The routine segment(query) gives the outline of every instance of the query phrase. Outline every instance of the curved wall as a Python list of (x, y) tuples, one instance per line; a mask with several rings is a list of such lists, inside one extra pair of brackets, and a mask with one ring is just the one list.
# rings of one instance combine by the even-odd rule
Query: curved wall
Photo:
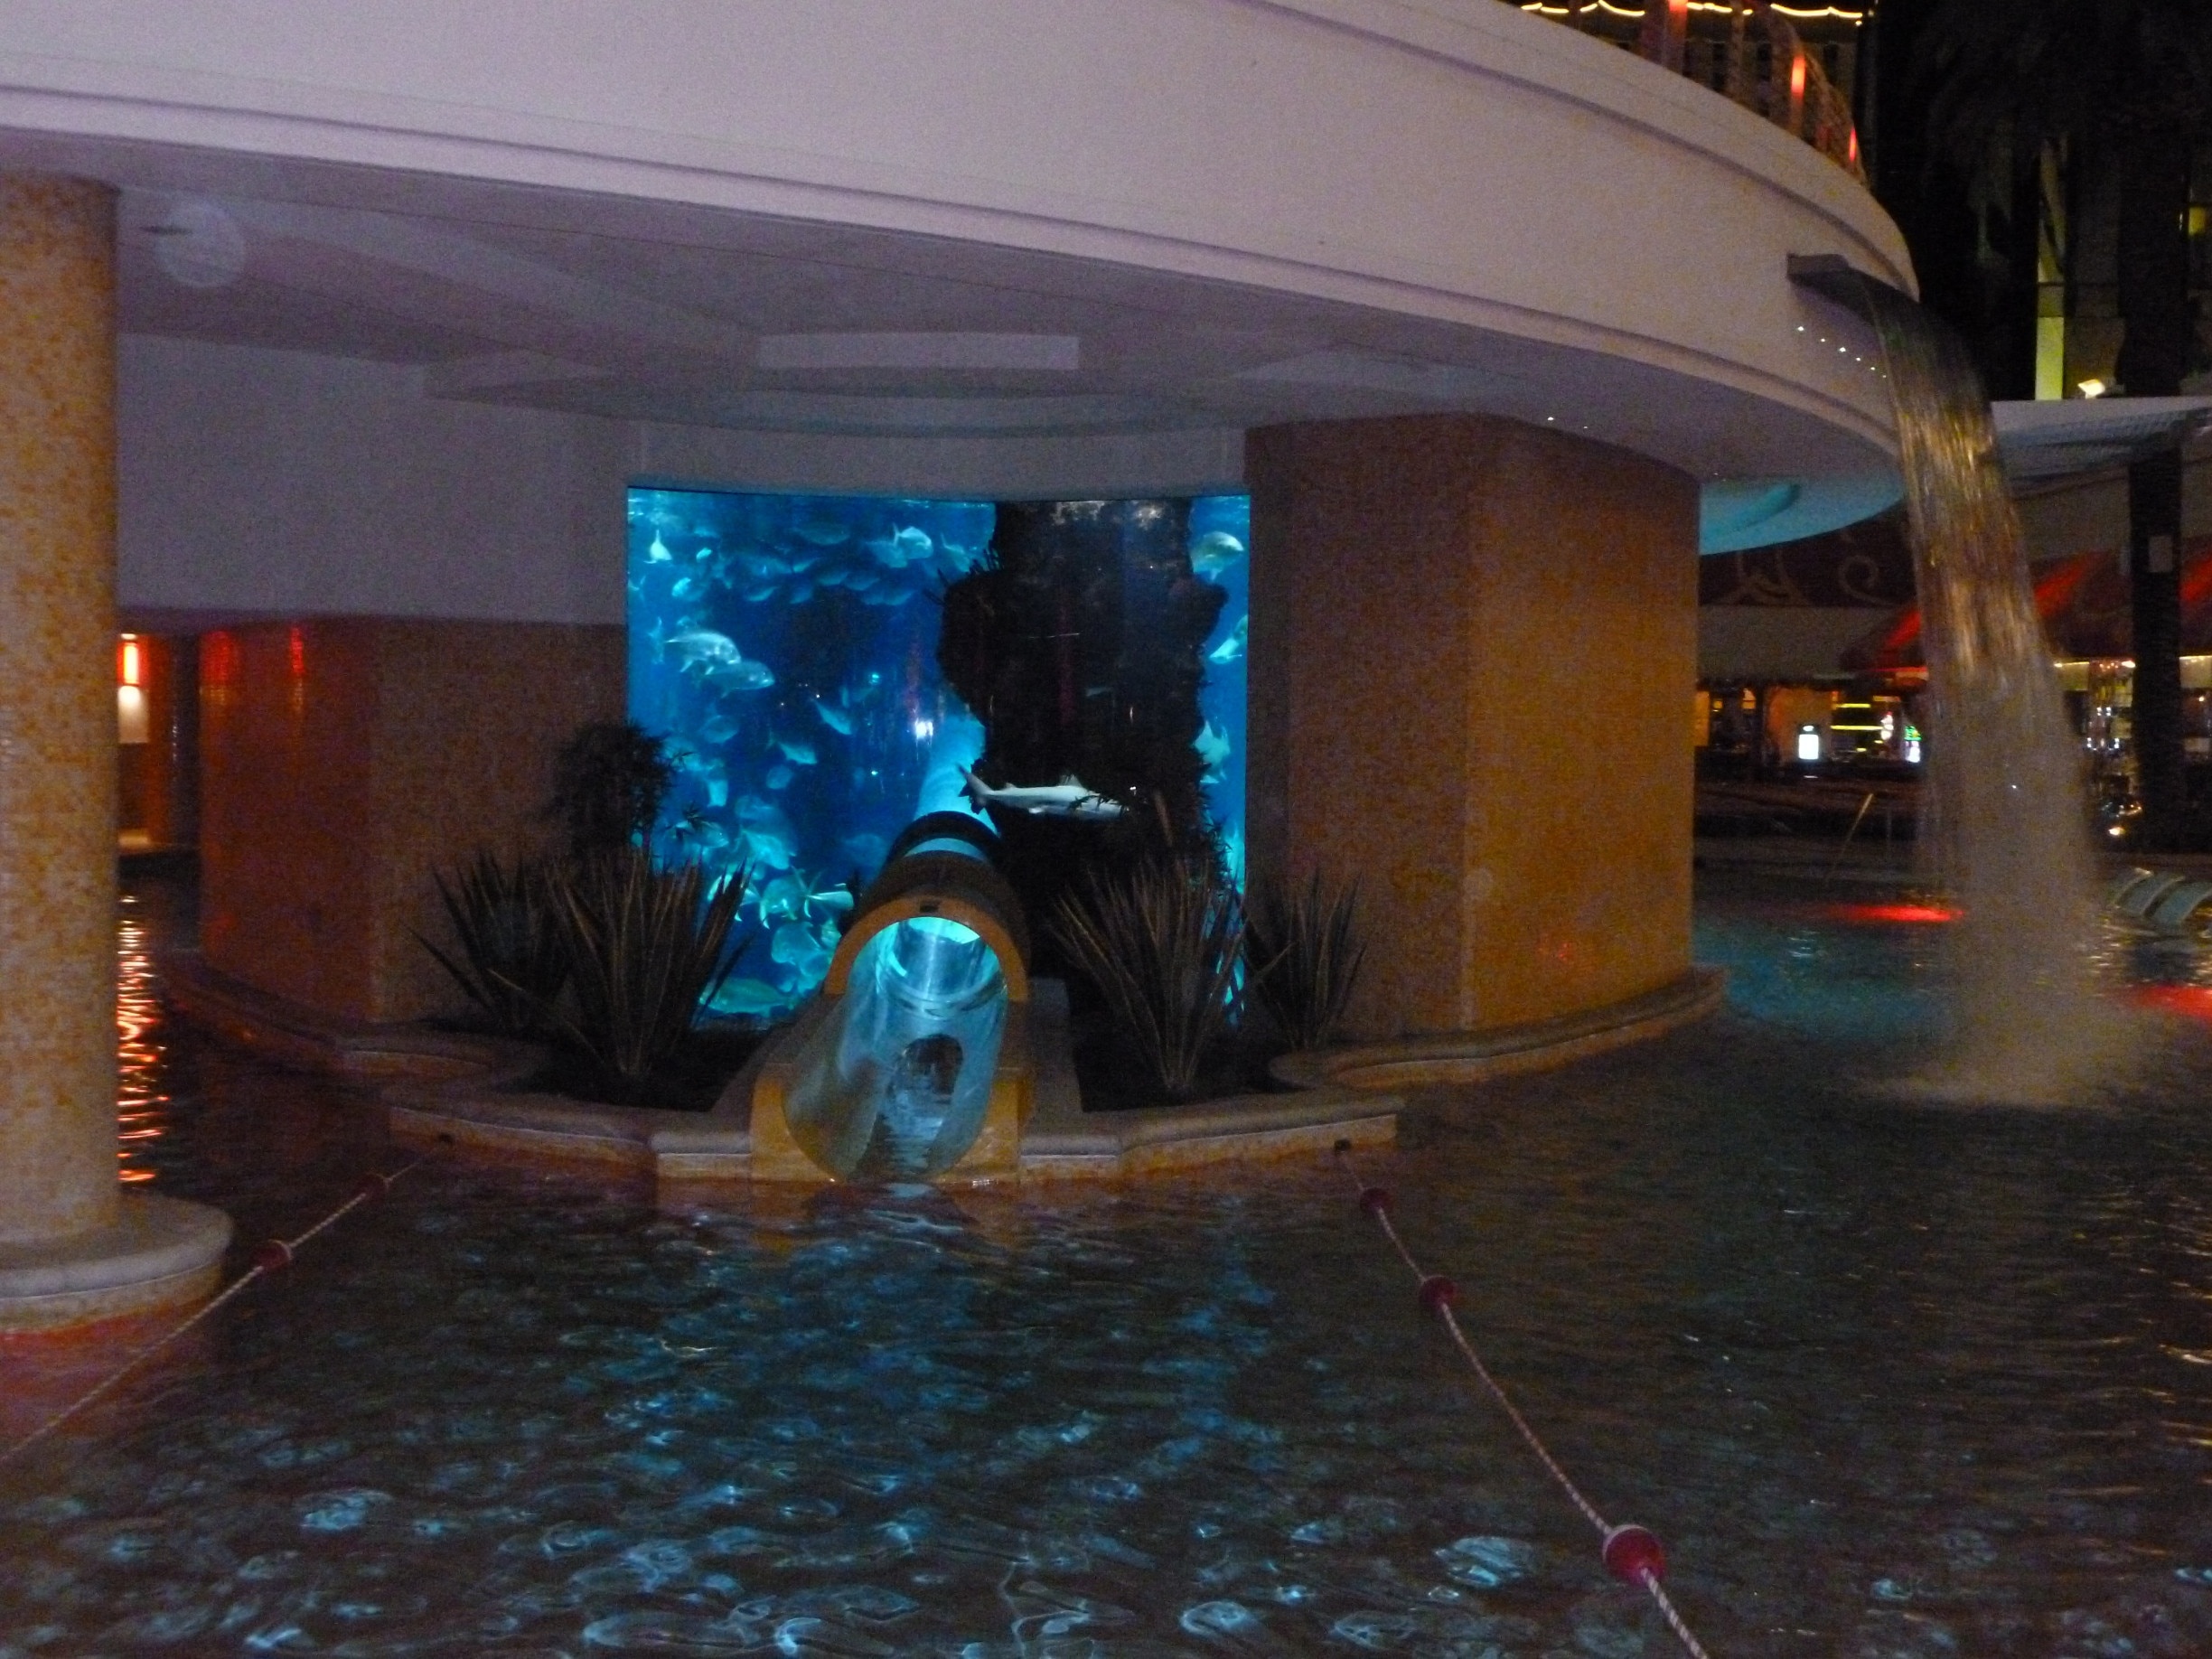
[[(1811, 313), (1781, 276), (1786, 253), (1832, 252), (1909, 286), (1902, 241), (1863, 189), (1813, 150), (1703, 89), (1591, 39), (1488, 0), (1418, 5), (1390, 0), (943, 0), (929, 6), (830, 0), (798, 7), (759, 0), (389, 0), (374, 7), (305, 8), (284, 0), (5, 0), (0, 8), (0, 119), (17, 157), (134, 180), (494, 219), (515, 205), (483, 185), (592, 192), (610, 230), (651, 233), (651, 203), (725, 210), (1041, 251), (1370, 308), (1494, 333), (1493, 369), (1570, 426), (1599, 413), (1593, 435), (1707, 475), (1720, 451), (1760, 447), (1743, 422), (1759, 408), (1793, 415), (1788, 443), (1814, 473), (1861, 470), (1889, 452), (1887, 402), (1855, 351), (1814, 345), (1796, 330)], [(1583, 353), (1649, 372), (1606, 389), (1607, 410), (1577, 408), (1573, 358)]]

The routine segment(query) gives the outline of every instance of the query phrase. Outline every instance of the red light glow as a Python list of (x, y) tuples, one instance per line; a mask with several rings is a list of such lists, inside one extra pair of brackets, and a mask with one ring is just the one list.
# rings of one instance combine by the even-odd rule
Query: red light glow
[(1829, 914), (1839, 920), (1856, 923), (1921, 925), (1946, 923), (1957, 920), (1962, 913), (1954, 907), (1914, 903), (1864, 904), (1839, 904), (1829, 907)]
[(2212, 988), (2198, 986), (2152, 985), (2135, 988), (2129, 992), (2129, 999), (2140, 1007), (2157, 1012), (2179, 1016), (2212, 1024)]

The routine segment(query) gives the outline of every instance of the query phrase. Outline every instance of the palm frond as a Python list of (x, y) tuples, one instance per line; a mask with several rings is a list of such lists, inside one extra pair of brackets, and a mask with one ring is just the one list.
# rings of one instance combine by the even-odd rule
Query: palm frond
[(1170, 1100), (1188, 1099), (1197, 1085), (1202, 1066), (1229, 1027), (1242, 952), (1243, 919), (1234, 894), (1220, 881), (1211, 858), (1187, 855), (1142, 862), (1120, 874), (1091, 876), (1078, 891), (1060, 897), (1051, 923), (1056, 940), (1103, 994), (1120, 1028)]
[(416, 935), (497, 1033), (527, 1038), (545, 1034), (547, 1011), (557, 1002), (568, 973), (543, 862), (520, 855), (511, 867), (487, 848), (455, 871), (450, 883), (443, 872), (434, 872), (433, 878), (458, 947), (452, 954), (419, 933)]
[(568, 969), (568, 1005), (551, 1010), (552, 1025), (565, 1040), (589, 1059), (617, 1093), (634, 1097), (690, 1036), (705, 1003), (721, 989), (743, 948), (731, 935), (748, 884), (742, 870), (710, 886), (700, 866), (663, 868), (642, 848), (633, 847), (564, 866), (552, 881), (556, 915)]
[(1301, 891), (1274, 882), (1257, 886), (1246, 904), (1247, 951), (1256, 993), (1294, 1049), (1319, 1047), (1336, 1036), (1364, 960), (1365, 945), (1359, 936), (1356, 881), (1333, 891), (1317, 870)]

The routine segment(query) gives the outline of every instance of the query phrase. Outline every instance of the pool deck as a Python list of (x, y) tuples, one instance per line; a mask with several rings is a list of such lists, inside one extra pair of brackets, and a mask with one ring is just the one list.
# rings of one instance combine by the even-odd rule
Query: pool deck
[[(1064, 989), (1044, 980), (1031, 1016), (1036, 1040), (1036, 1107), (1022, 1137), (1021, 1183), (1121, 1179), (1222, 1164), (1325, 1153), (1340, 1141), (1370, 1146), (1395, 1141), (1405, 1087), (1465, 1083), (1558, 1065), (1654, 1036), (1711, 1013), (1724, 996), (1724, 974), (1701, 968), (1648, 995), (1583, 1015), (1488, 1032), (1439, 1035), (1285, 1055), (1271, 1068), (1283, 1091), (1110, 1112), (1084, 1112), (1069, 1054)], [(169, 997), (184, 1014), (220, 1036), (286, 1064), (361, 1079), (377, 1087), (396, 1139), (450, 1145), (497, 1157), (649, 1175), (660, 1188), (689, 1193), (750, 1181), (752, 1082), (775, 1052), (776, 1037), (762, 1045), (707, 1113), (605, 1105), (520, 1089), (543, 1056), (530, 1045), (413, 1026), (341, 1021), (257, 990), (212, 970), (193, 951), (165, 956), (162, 971)]]

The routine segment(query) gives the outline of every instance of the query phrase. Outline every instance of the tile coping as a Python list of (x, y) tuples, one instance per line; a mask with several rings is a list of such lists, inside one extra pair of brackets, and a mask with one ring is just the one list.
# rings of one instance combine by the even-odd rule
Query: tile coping
[[(1049, 980), (1032, 1010), (1038, 1043), (1038, 1106), (1022, 1138), (1024, 1176), (1106, 1176), (1319, 1150), (1341, 1137), (1364, 1143), (1392, 1139), (1404, 1101), (1394, 1090), (1427, 1083), (1467, 1082), (1556, 1064), (1658, 1035), (1713, 1011), (1724, 996), (1725, 973), (1702, 967), (1665, 987), (1607, 1008), (1507, 1029), (1425, 1036), (1285, 1055), (1270, 1070), (1290, 1092), (1251, 1093), (1189, 1104), (1083, 1113), (1067, 1052), (1064, 993)], [(164, 979), (176, 1005), (220, 1035), (294, 1064), (378, 1081), (396, 1135), (413, 1140), (445, 1139), (475, 1147), (633, 1168), (677, 1184), (745, 1180), (750, 1159), (750, 1101), (755, 1076), (776, 1052), (777, 1036), (760, 1046), (706, 1114), (589, 1103), (551, 1094), (506, 1092), (534, 1070), (543, 1052), (530, 1045), (410, 1025), (377, 1025), (333, 1017), (255, 989), (211, 968), (195, 951), (164, 954)]]

